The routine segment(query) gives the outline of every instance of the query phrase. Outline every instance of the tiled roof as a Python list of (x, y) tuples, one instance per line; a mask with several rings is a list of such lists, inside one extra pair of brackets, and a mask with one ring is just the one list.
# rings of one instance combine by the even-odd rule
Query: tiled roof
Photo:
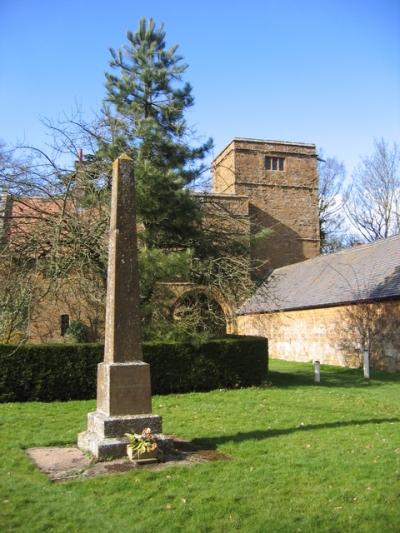
[(269, 277), (250, 299), (238, 310), (238, 314), (248, 314), (268, 312), (283, 310), (322, 307), (361, 301), (377, 300), (400, 297), (400, 235), (392, 237), (332, 254), (325, 255), (274, 270)]

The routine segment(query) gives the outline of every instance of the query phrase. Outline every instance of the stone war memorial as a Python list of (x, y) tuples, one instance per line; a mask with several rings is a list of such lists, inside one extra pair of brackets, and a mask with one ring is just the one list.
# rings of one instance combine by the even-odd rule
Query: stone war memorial
[(78, 446), (81, 450), (91, 452), (97, 459), (116, 458), (126, 455), (126, 447), (128, 440), (124, 433), (140, 433), (146, 428), (150, 428), (153, 433), (161, 433), (161, 417), (151, 413), (151, 395), (150, 366), (143, 361), (139, 304), (138, 255), (136, 225), (135, 184), (132, 160), (126, 155), (122, 155), (113, 163), (112, 189), (107, 288), (104, 361), (98, 365), (97, 378), (97, 410), (88, 414), (88, 430), (78, 435)]

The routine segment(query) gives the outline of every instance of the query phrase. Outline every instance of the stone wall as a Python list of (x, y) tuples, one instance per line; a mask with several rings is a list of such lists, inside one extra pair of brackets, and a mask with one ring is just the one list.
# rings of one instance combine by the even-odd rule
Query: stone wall
[(359, 345), (360, 335), (359, 328), (360, 322), (365, 322), (365, 317), (370, 316), (371, 336), (372, 341), (371, 352), (371, 363), (373, 367), (391, 371), (400, 370), (400, 339), (398, 333), (400, 326), (400, 301), (377, 304), (358, 304), (316, 309), (237, 316), (238, 333), (244, 335), (260, 335), (269, 338), (269, 357), (293, 361), (306, 362), (317, 360), (324, 364), (357, 367), (361, 363)]
[(214, 231), (220, 235), (226, 233), (228, 236), (249, 239), (250, 235), (249, 203), (247, 196), (241, 195), (236, 195), (209, 193), (195, 194), (200, 203), (203, 215), (203, 225), (205, 230), (209, 232)]
[[(252, 260), (262, 262), (259, 272), (261, 276), (273, 269), (317, 256), (319, 252), (318, 185), (315, 145), (298, 143), (234, 139), (213, 162), (213, 192), (229, 192), (248, 197), (251, 232), (253, 236), (265, 229), (271, 231), (267, 237), (252, 241)], [(284, 159), (284, 170), (267, 170), (264, 164), (267, 157)]]
[(213, 193), (220, 194), (236, 194), (235, 185), (236, 181), (235, 166), (235, 161), (234, 142), (232, 142), (215, 158), (212, 164), (212, 172), (213, 176), (212, 181), (212, 187)]
[[(47, 282), (44, 282), (40, 290), (45, 296), (34, 304), (31, 310), (27, 334), (29, 341), (34, 343), (57, 342), (63, 342), (67, 339), (61, 335), (61, 315), (68, 315), (70, 324), (73, 321), (80, 321), (87, 327), (87, 340), (93, 342), (104, 336), (104, 302), (99, 300), (100, 288), (98, 289), (99, 295), (93, 292), (89, 295), (89, 289), (94, 287), (94, 283), (86, 288), (81, 280), (70, 277), (61, 283), (56, 292), (45, 293)], [(35, 283), (39, 283), (36, 278)]]

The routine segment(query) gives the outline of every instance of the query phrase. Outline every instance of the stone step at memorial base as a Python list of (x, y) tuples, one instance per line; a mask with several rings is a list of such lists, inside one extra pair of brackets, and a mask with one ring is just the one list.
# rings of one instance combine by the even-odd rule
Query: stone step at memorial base
[(126, 455), (126, 447), (129, 441), (124, 433), (136, 433), (141, 434), (144, 429), (150, 428), (153, 434), (161, 433), (162, 424), (162, 420), (160, 416), (151, 414), (120, 416), (108, 416), (101, 412), (97, 411), (88, 414), (88, 430), (78, 435), (78, 447), (82, 450), (89, 452), (99, 460), (103, 460), (122, 457)]

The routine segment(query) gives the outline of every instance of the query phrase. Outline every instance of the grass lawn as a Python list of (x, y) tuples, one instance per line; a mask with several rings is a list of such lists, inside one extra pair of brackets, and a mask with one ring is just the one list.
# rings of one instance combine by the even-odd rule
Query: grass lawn
[(400, 531), (400, 376), (374, 372), (370, 383), (363, 381), (362, 371), (322, 366), (322, 385), (313, 385), (311, 364), (297, 364), (272, 360), (268, 387), (154, 397), (154, 411), (164, 417), (164, 432), (203, 442), (231, 456), (233, 460), (201, 464), (188, 468), (167, 469), (160, 472), (138, 471), (58, 484), (50, 483), (26, 458), (24, 448), (35, 446), (68, 445), (75, 442), (77, 433), (85, 429), (87, 412), (95, 408), (95, 401), (56, 403), (0, 404), (0, 469), (0, 531), (125, 532), (129, 531), (164, 532), (182, 531), (195, 532), (240, 530), (249, 532), (334, 531)]

